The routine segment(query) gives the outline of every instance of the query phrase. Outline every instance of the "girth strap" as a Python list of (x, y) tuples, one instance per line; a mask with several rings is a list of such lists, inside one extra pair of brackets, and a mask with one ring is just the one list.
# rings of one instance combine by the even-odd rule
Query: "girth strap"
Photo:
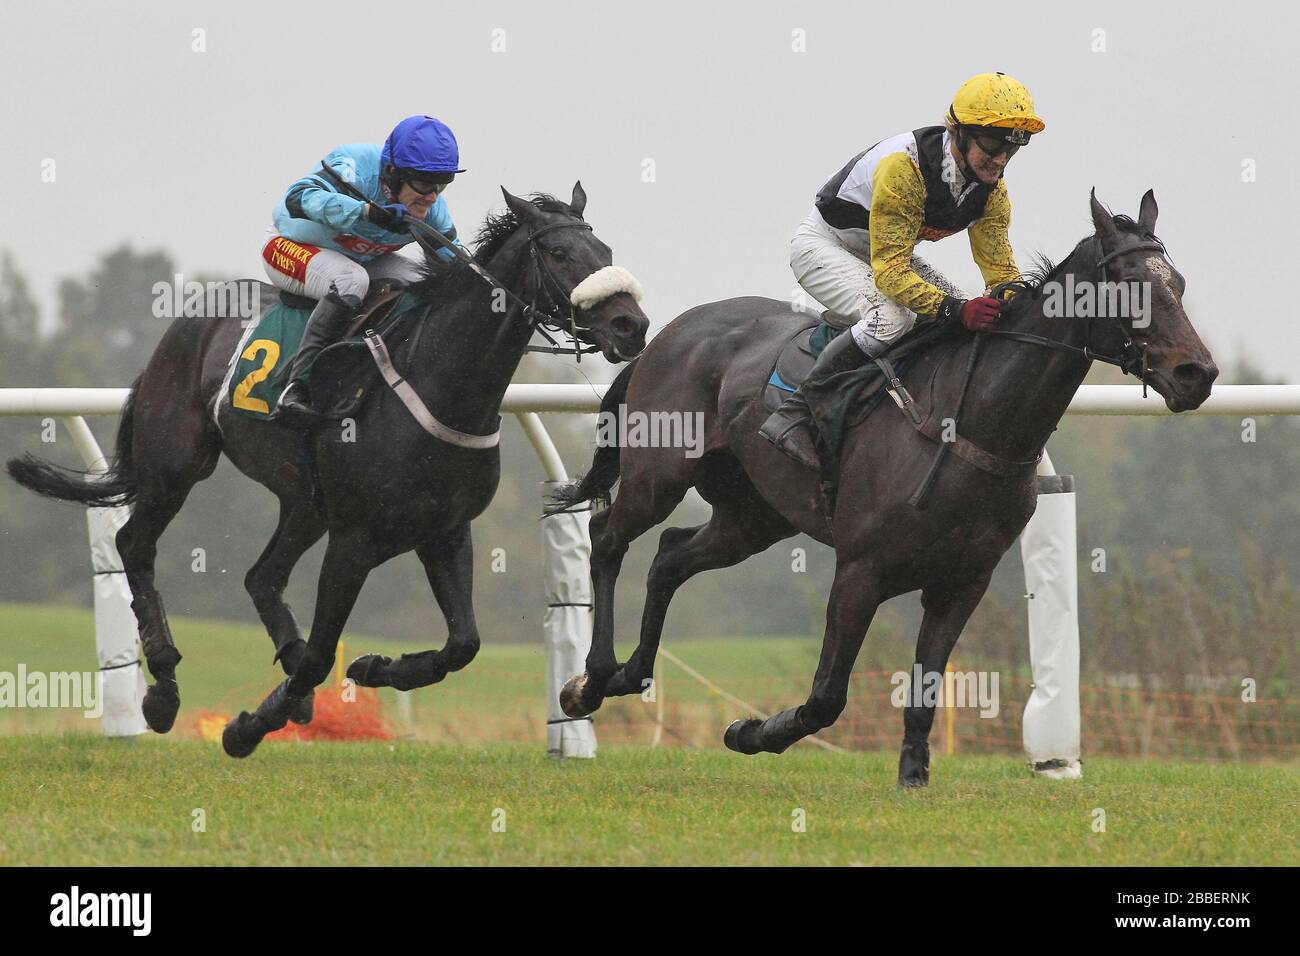
[(424, 430), (436, 438), (461, 447), (483, 450), (496, 447), (499, 442), (500, 430), (488, 435), (473, 435), (456, 430), (442, 423), (435, 418), (413, 388), (395, 369), (383, 340), (370, 328), (363, 333), (366, 344), (387, 385), (392, 389)]
[(1001, 477), (1009, 477), (1021, 474), (1029, 468), (1036, 468), (1042, 457), (1041, 453), (1031, 460), (1015, 461), (999, 457), (981, 448), (958, 433), (952, 441), (946, 441), (943, 436), (943, 430), (938, 422), (931, 418), (915, 426), (919, 432), (937, 443), (950, 445), (954, 454), (980, 470)]
[[(945, 441), (938, 423), (931, 413), (922, 423), (909, 416), (915, 428), (924, 435), (939, 444), (936, 454), (920, 484), (909, 500), (909, 504), (918, 509), (923, 507), (946, 455), (950, 449), (959, 457), (981, 470), (999, 477), (1009, 477), (1019, 475), (1032, 466), (1036, 466), (1042, 454), (1031, 461), (1013, 461), (993, 455), (958, 434), (952, 441)], [(970, 350), (955, 408), (951, 416), (955, 428), (961, 414), (983, 340), (977, 336)]]

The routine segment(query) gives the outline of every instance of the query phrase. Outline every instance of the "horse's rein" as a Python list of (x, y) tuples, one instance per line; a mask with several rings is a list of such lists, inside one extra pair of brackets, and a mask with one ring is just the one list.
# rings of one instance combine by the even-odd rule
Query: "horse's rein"
[[(950, 445), (954, 445), (957, 454), (969, 463), (986, 472), (1005, 477), (1037, 465), (1042, 456), (1042, 452), (1034, 459), (1015, 461), (1003, 459), (988, 452), (958, 434), (951, 443), (934, 429), (932, 417), (921, 422), (915, 411), (909, 407), (905, 409), (915, 429), (940, 445), (926, 473), (908, 503), (918, 509), (923, 508)], [(996, 335), (1081, 355), (1090, 361), (1100, 361), (1117, 366), (1127, 374), (1139, 374), (1130, 371), (1135, 362), (1140, 361), (1140, 376), (1145, 398), (1147, 383), (1147, 361), (1146, 342), (1141, 346), (1140, 357), (1132, 354), (1138, 350), (1117, 316), (1113, 316), (1123, 339), (1123, 354), (1117, 357), (1105, 356), (1091, 351), (1093, 316), (1089, 316), (1083, 348), (1043, 336), (1012, 330), (987, 329), (981, 335)], [(969, 354), (955, 410), (950, 416), (955, 428), (963, 408), (983, 340), (977, 333)], [(1163, 252), (1163, 246), (1153, 240), (1138, 242), (1121, 247), (1102, 257), (1097, 263), (1103, 283), (1107, 281), (1106, 264), (1116, 257), (1140, 249), (1157, 249)], [(1013, 281), (999, 284), (992, 291), (995, 298), (1004, 298), (1008, 290), (1016, 287), (1025, 288), (1024, 282)]]
[[(550, 342), (553, 347), (529, 346), (529, 350), (550, 352), (558, 354), (570, 352), (569, 348), (561, 348), (546, 331), (546, 327), (568, 332), (573, 341), (573, 352), (578, 359), (582, 353), (599, 351), (597, 346), (579, 347), (578, 328), (572, 309), (566, 321), (564, 316), (556, 313), (553, 299), (549, 310), (544, 311), (526, 302), (487, 271), (468, 250), (444, 236), (441, 232), (416, 219), (409, 218), (404, 221), (418, 244), (429, 254), (437, 254), (433, 244), (449, 251), (459, 263), (469, 268), (495, 290), (499, 291), (519, 309), (527, 322)], [(320, 171), (316, 174), (330, 182), (338, 190), (359, 201), (367, 203), (371, 201), (322, 161)], [(537, 255), (535, 241), (537, 236), (552, 229), (570, 227), (592, 228), (588, 223), (575, 219), (550, 224), (530, 233), (528, 238), (530, 254), (536, 269), (541, 263), (541, 257)], [(551, 280), (562, 289), (552, 275)]]
[[(529, 324), (545, 334), (544, 326), (565, 331), (578, 329), (572, 310), (567, 318), (557, 312), (554, 300), (548, 289), (547, 295), (551, 300), (550, 307), (544, 310), (526, 302), (492, 275), (463, 247), (448, 239), (437, 230), (418, 220), (407, 220), (417, 243), (428, 252), (437, 253), (430, 241), (451, 252), (461, 264), (466, 265), (494, 289), (500, 292), (519, 308)], [(592, 228), (588, 223), (575, 219), (550, 224), (530, 233), (528, 238), (529, 252), (540, 287), (545, 288), (544, 272), (558, 288), (562, 287), (542, 262), (536, 250), (536, 237), (546, 232), (560, 228)], [(594, 345), (583, 351), (596, 351)]]
[[(1085, 342), (1082, 348), (1063, 342), (1031, 333), (1009, 330), (987, 329), (983, 334), (1001, 336), (1062, 351), (1076, 353), (1090, 361), (1097, 361), (1117, 367), (1124, 373), (1138, 376), (1143, 385), (1143, 396), (1146, 396), (1148, 371), (1147, 354), (1148, 344), (1144, 341), (1139, 348), (1134, 342), (1119, 316), (1112, 316), (1121, 335), (1121, 355), (1110, 356), (1095, 352), (1091, 347), (1094, 316), (1090, 315), (1085, 333)], [(1108, 281), (1106, 265), (1118, 256), (1144, 249), (1165, 252), (1163, 245), (1154, 240), (1146, 240), (1122, 246), (1101, 257), (1096, 264), (1103, 284)], [(1000, 283), (993, 291), (999, 294), (1024, 283), (1016, 282)]]

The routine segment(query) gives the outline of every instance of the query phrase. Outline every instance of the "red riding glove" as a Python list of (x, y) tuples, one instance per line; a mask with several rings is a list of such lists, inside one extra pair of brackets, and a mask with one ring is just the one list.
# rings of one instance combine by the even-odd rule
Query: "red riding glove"
[(981, 331), (991, 326), (998, 316), (1005, 303), (1001, 300), (983, 296), (966, 301), (961, 307), (960, 318), (963, 325), (970, 331)]

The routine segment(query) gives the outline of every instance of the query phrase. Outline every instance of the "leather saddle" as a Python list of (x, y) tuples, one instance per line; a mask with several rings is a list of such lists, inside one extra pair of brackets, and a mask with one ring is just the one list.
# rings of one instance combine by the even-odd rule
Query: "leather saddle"
[[(377, 367), (361, 335), (367, 329), (374, 329), (391, 348), (397, 337), (390, 334), (399, 326), (407, 327), (407, 335), (418, 335), (424, 324), (415, 322), (414, 330), (402, 319), (414, 313), (408, 312), (395, 318), (391, 314), (394, 305), (408, 286), (400, 279), (386, 278), (372, 283), (360, 310), (342, 339), (321, 350), (308, 371), (308, 388), (313, 409), (324, 418), (334, 420), (355, 415), (377, 384), (382, 385)], [(279, 299), (288, 308), (312, 310), (317, 301), (281, 290)]]
[[(774, 411), (803, 383), (814, 364), (822, 346), (830, 335), (848, 328), (854, 321), (850, 318), (827, 310), (820, 317), (798, 331), (788, 340), (779, 353), (763, 391), (763, 405), (769, 412)], [(814, 335), (821, 339), (815, 352), (813, 347)], [(830, 326), (823, 332), (822, 326)]]
[[(345, 339), (357, 335), (360, 330), (371, 326), (380, 319), (407, 287), (407, 283), (402, 280), (394, 278), (385, 278), (376, 281), (371, 284), (358, 315), (349, 326)], [(284, 290), (279, 290), (279, 297), (282, 304), (290, 308), (310, 311), (315, 308), (318, 300), (294, 294)]]

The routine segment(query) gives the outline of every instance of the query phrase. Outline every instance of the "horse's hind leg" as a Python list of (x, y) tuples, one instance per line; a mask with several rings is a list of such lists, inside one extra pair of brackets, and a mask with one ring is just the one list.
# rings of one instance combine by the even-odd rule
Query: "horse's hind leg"
[(572, 718), (584, 717), (598, 709), (603, 701), (607, 684), (619, 668), (614, 648), (614, 591), (621, 565), (630, 543), (650, 528), (662, 522), (682, 500), (692, 484), (688, 476), (675, 474), (671, 479), (625, 475), (620, 490), (611, 507), (593, 516), (590, 523), (594, 615), (592, 640), (584, 674), (571, 678), (560, 691), (560, 702), (563, 713)]
[[(941, 681), (949, 657), (966, 623), (988, 587), (988, 579), (957, 586), (925, 588), (922, 595), (924, 614), (916, 648), (916, 663), (920, 668), (924, 680), (935, 674)], [(929, 784), (929, 737), (936, 709), (932, 703), (926, 707), (923, 696), (917, 704), (910, 701), (904, 712), (904, 738), (900, 754), (898, 781), (899, 787), (920, 787)], [(913, 687), (913, 693), (919, 692), (921, 687)]]
[(151, 428), (147, 415), (137, 411), (135, 436), (148, 435), (147, 444), (140, 442), (135, 455), (135, 466), (138, 477), (137, 494), (132, 513), (115, 538), (133, 598), (132, 604), (146, 661), (155, 682), (148, 689), (141, 708), (148, 726), (158, 734), (170, 731), (181, 703), (174, 670), (181, 657), (171, 634), (161, 599), (153, 583), (158, 539), (179, 511), (194, 484), (212, 474), (220, 453), (219, 439), (203, 416), (184, 410)]
[(659, 549), (648, 573), (646, 600), (643, 612), (639, 644), (633, 654), (606, 686), (606, 697), (640, 693), (652, 678), (655, 660), (669, 605), (676, 591), (690, 578), (701, 572), (735, 565), (791, 534), (793, 530), (754, 495), (750, 502), (736, 497), (718, 499), (711, 521), (693, 528), (669, 528), (661, 535)]
[(863, 558), (841, 563), (837, 568), (827, 609), (827, 620), (822, 652), (810, 695), (804, 705), (785, 710), (764, 720), (752, 719), (735, 721), (726, 731), (723, 742), (730, 749), (747, 755), (762, 752), (780, 753), (799, 740), (835, 723), (845, 707), (852, 668), (868, 628), (881, 599), (881, 592), (875, 574)]
[(480, 642), (472, 601), (473, 585), (473, 550), (470, 526), (465, 524), (443, 539), (416, 549), (448, 627), (448, 641), (442, 649), (402, 655), (397, 661), (378, 655), (365, 655), (356, 659), (348, 668), (348, 676), (362, 686), (391, 686), (403, 691), (439, 683), (448, 673), (462, 669), (477, 655)]

